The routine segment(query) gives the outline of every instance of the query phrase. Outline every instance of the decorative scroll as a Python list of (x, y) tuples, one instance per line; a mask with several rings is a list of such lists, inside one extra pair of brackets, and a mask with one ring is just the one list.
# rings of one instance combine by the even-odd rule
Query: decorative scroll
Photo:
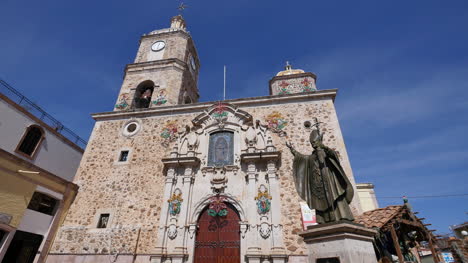
[(302, 92), (305, 92), (316, 91), (316, 88), (311, 87), (311, 82), (307, 79), (309, 78), (304, 78), (304, 80), (300, 83), (303, 85), (302, 88)]
[(257, 208), (259, 214), (265, 214), (269, 212), (271, 207), (271, 201), (272, 197), (269, 195), (268, 191), (264, 185), (261, 185), (258, 191), (258, 193), (257, 197), (255, 197)]
[(210, 199), (210, 203), (208, 211), (208, 214), (213, 217), (218, 216), (224, 217), (228, 213), (226, 204), (224, 202), (227, 200), (223, 197), (218, 195), (211, 198)]
[(278, 93), (280, 95), (290, 94), (290, 92), (288, 88), (290, 84), (286, 82), (284, 80), (279, 84), (280, 88), (280, 89)]
[(214, 110), (211, 114), (212, 117), (216, 119), (223, 119), (223, 118), (228, 116), (228, 113), (226, 105), (220, 102), (216, 105), (216, 106)]
[(167, 146), (169, 143), (170, 142), (174, 141), (177, 137), (178, 128), (177, 127), (177, 121), (171, 121), (167, 122), (163, 129), (161, 134), (159, 135), (164, 139), (163, 144), (163, 145)]
[(182, 193), (176, 190), (168, 201), (169, 205), (169, 210), (170, 214), (174, 216), (179, 214), (181, 210), (181, 206), (183, 199), (181, 198), (182, 194)]
[(285, 135), (285, 133), (283, 130), (287, 125), (288, 123), (284, 118), (282, 114), (276, 111), (273, 112), (265, 118), (265, 119), (267, 123), (267, 127), (273, 132), (278, 133), (281, 135)]
[(154, 101), (152, 101), (153, 104), (158, 106), (161, 105), (165, 104), (167, 102), (167, 98), (166, 91), (165, 89), (161, 89), (160, 91), (159, 89), (159, 93), (158, 95)]
[(129, 95), (128, 93), (122, 93), (120, 96), (118, 103), (115, 106), (116, 109), (124, 110), (128, 108), (129, 106), (127, 99), (128, 99)]

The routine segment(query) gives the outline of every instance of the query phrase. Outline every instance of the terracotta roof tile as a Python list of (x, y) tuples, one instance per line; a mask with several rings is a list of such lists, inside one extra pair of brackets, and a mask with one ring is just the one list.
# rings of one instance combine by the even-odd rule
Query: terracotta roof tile
[(375, 209), (375, 210), (368, 211), (360, 215), (355, 218), (355, 223), (357, 223), (365, 225), (365, 226), (370, 228), (375, 227), (379, 228), (383, 227), (386, 223), (394, 217), (402, 210), (403, 206), (404, 205), (395, 205), (393, 206), (388, 206), (384, 208)]

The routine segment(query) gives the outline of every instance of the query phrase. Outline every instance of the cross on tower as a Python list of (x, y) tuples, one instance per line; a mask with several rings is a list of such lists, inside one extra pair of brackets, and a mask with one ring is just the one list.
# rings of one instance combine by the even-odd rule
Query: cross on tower
[(183, 12), (188, 6), (183, 3), (184, 2), (181, 2), (177, 9), (179, 10), (179, 14), (182, 14), (182, 10)]

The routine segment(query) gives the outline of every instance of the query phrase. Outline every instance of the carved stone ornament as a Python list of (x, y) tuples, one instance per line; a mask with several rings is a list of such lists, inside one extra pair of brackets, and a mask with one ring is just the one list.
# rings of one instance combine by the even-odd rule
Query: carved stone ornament
[(168, 226), (168, 228), (167, 233), (169, 238), (172, 239), (176, 238), (177, 234), (177, 226), (174, 224), (172, 224)]
[(262, 223), (259, 228), (259, 232), (261, 237), (265, 239), (269, 237), (271, 232), (271, 228), (269, 224), (267, 223)]
[(115, 106), (116, 109), (124, 110), (128, 108), (129, 106), (128, 102), (129, 96), (129, 94), (127, 93), (122, 93), (119, 98), (119, 100), (117, 104)]
[(189, 225), (188, 231), (189, 233), (190, 239), (193, 239), (197, 228), (196, 224), (193, 224)]
[(255, 197), (257, 208), (258, 213), (261, 214), (265, 214), (269, 212), (271, 207), (271, 201), (272, 197), (269, 195), (268, 191), (264, 185), (261, 185), (258, 190), (258, 192), (257, 197)]
[(266, 123), (267, 121), (267, 126), (271, 131), (280, 135), (281, 136), (285, 136), (286, 134), (287, 133), (283, 130), (288, 124), (288, 122), (286, 121), (284, 116), (280, 113), (276, 111), (274, 111), (265, 118)]
[(222, 216), (222, 217), (227, 215), (228, 211), (227, 212), (227, 207), (225, 203), (223, 203), (227, 200), (222, 196), (220, 196), (218, 195), (211, 198), (210, 197), (210, 202), (208, 212), (209, 215), (214, 217), (217, 216)]
[(182, 194), (179, 189), (176, 189), (169, 200), (168, 199), (169, 207), (169, 213), (173, 216), (175, 216), (179, 214), (181, 210), (181, 205), (183, 201), (182, 197)]
[(177, 138), (178, 126), (177, 121), (168, 121), (164, 126), (160, 135), (163, 140), (162, 144), (166, 147), (170, 144), (168, 143), (175, 141)]

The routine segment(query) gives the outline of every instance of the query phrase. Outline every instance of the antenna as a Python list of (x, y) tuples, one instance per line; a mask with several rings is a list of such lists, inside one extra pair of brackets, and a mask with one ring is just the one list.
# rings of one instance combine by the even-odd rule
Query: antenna
[(226, 98), (226, 65), (224, 65), (224, 85), (223, 96), (223, 100), (227, 99)]

